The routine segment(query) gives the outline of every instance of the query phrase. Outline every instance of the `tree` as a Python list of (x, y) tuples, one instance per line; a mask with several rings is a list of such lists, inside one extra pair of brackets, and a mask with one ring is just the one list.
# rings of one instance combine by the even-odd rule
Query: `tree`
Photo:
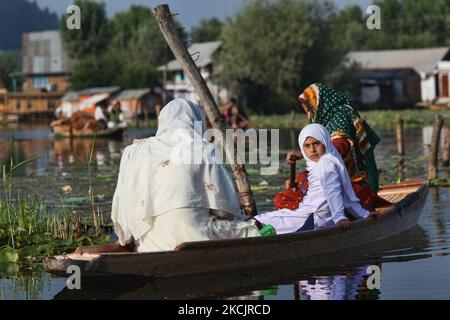
[(113, 36), (109, 44), (110, 49), (118, 50), (127, 55), (129, 59), (142, 63), (157, 65), (163, 64), (165, 41), (160, 31), (155, 18), (151, 10), (142, 6), (131, 6), (128, 11), (117, 14), (111, 21), (112, 30)]
[(333, 49), (341, 55), (353, 50), (358, 50), (362, 48), (371, 32), (367, 29), (364, 15), (360, 6), (356, 5), (349, 5), (341, 10), (332, 14), (328, 20), (332, 34), (333, 45)]
[(201, 19), (198, 25), (193, 27), (191, 33), (191, 38), (193, 42), (203, 42), (214, 41), (219, 40), (222, 32), (223, 27), (223, 23), (218, 18), (214, 17), (210, 19)]
[[(149, 8), (133, 5), (128, 11), (117, 14), (111, 21), (112, 30), (113, 36), (109, 45), (109, 49), (118, 50), (125, 54), (129, 59), (145, 64), (150, 64), (157, 66), (164, 64), (164, 54), (167, 49), (167, 59), (173, 59), (173, 56), (167, 46), (164, 38), (160, 30), (156, 20), (152, 12)], [(180, 30), (180, 35), (182, 39), (186, 39), (186, 34)], [(181, 25), (176, 21), (175, 22), (181, 30)]]
[(123, 66), (121, 73), (117, 75), (114, 80), (114, 84), (120, 86), (125, 89), (130, 88), (147, 88), (156, 86), (160, 85), (161, 79), (161, 75), (159, 71), (151, 65), (141, 63), (133, 61)]
[(450, 9), (448, 5), (448, 0), (380, 0), (375, 3), (382, 9), (382, 15), (381, 30), (371, 31), (363, 48), (371, 50), (389, 49), (412, 48), (437, 47), (450, 45), (450, 37), (448, 24), (450, 20)]
[(12, 90), (12, 82), (9, 74), (16, 71), (21, 71), (22, 66), (22, 62), (20, 53), (16, 52), (4, 52), (0, 51), (0, 78), (5, 86), (8, 90)]
[(88, 87), (99, 86), (109, 86), (113, 84), (114, 80), (121, 72), (123, 59), (121, 55), (116, 52), (106, 52), (106, 53), (99, 55), (92, 54), (86, 55), (81, 59), (77, 60), (73, 66), (71, 76), (70, 75), (71, 86), (73, 90), (80, 90)]
[(60, 20), (60, 32), (66, 48), (70, 57), (75, 60), (81, 59), (91, 55), (98, 55), (103, 53), (107, 47), (111, 35), (109, 31), (109, 21), (108, 21), (104, 4), (89, 0), (77, 0), (73, 3), (79, 6), (82, 14), (81, 21), (81, 30), (69, 30), (66, 25), (66, 18), (65, 14)]
[[(329, 29), (326, 20), (334, 9), (330, 4), (305, 1), (285, 0), (272, 1), (266, 0), (256, 0), (251, 2), (238, 14), (227, 22), (222, 33), (223, 46), (220, 58), (224, 66), (221, 76), (222, 81), (232, 87), (238, 88), (245, 84), (246, 92), (253, 92), (253, 98), (251, 104), (256, 105), (263, 111), (275, 111), (275, 107), (295, 105), (295, 99), (301, 90), (312, 82), (321, 81), (326, 73), (339, 58), (333, 55)], [(282, 99), (277, 103), (276, 99), (270, 98), (274, 94)], [(266, 104), (270, 99), (271, 105)]]

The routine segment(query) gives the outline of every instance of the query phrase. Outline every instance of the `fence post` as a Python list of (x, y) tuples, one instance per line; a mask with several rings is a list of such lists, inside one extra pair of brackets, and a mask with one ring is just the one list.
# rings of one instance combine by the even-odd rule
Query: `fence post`
[(441, 115), (436, 115), (435, 120), (432, 137), (429, 162), (428, 177), (429, 180), (436, 179), (438, 176), (438, 157), (439, 149), (440, 135), (443, 124), (443, 119)]

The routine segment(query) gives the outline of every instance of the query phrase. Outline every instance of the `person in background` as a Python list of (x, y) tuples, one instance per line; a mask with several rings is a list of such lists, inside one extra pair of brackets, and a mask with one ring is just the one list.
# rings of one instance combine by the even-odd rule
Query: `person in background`
[(235, 100), (237, 99), (231, 98), (229, 102), (223, 106), (219, 108), (219, 111), (225, 123), (227, 128), (233, 127), (232, 126), (232, 114), (233, 102), (237, 101)]
[(94, 117), (97, 122), (102, 129), (107, 129), (108, 125), (107, 126), (108, 120), (108, 119), (105, 113), (104, 103), (98, 103), (96, 106), (94, 114)]
[(113, 104), (108, 107), (109, 119), (108, 124), (108, 128), (126, 127), (126, 121), (125, 123), (124, 113), (122, 112), (121, 103), (119, 100), (117, 100), (113, 102)]
[[(350, 99), (340, 92), (320, 83), (309, 85), (298, 98), (299, 103), (311, 122), (320, 124), (327, 128), (331, 135), (332, 142), (342, 158), (352, 181), (353, 188), (363, 207), (368, 210), (372, 210), (376, 208), (391, 206), (392, 204), (377, 195), (378, 187), (378, 172), (374, 156), (374, 149), (381, 139), (360, 116)], [(277, 194), (274, 199), (275, 207), (279, 209), (283, 208), (296, 209), (303, 197), (303, 192), (299, 189), (294, 190), (288, 189)], [(298, 150), (288, 152), (286, 160), (290, 165), (303, 157), (302, 153)], [(306, 179), (307, 172), (302, 172), (297, 179), (297, 183), (303, 187), (304, 192), (308, 187)]]

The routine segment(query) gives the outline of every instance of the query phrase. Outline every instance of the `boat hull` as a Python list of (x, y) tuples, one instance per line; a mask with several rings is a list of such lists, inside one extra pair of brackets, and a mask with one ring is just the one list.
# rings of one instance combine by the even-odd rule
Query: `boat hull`
[(294, 260), (304, 265), (319, 266), (321, 261), (320, 257), (331, 253), (336, 254), (344, 253), (354, 248), (393, 236), (412, 228), (416, 225), (422, 211), (428, 191), (428, 184), (422, 181), (400, 187), (387, 188), (381, 192), (388, 199), (390, 194), (395, 197), (402, 193), (402, 198), (394, 207), (387, 209), (379, 219), (371, 217), (353, 222), (350, 228), (345, 230), (338, 227), (334, 227), (318, 230), (268, 237), (184, 243), (174, 251), (151, 253), (107, 253), (77, 256), (55, 257), (46, 259), (44, 263), (46, 271), (54, 273), (65, 274), (69, 265), (78, 265), (84, 276), (95, 276), (108, 274), (121, 275), (129, 275), (160, 278), (217, 272), (245, 268), (252, 268)]
[(85, 138), (90, 139), (95, 138), (121, 138), (125, 130), (124, 128), (117, 128), (102, 130), (96, 132), (92, 130), (70, 130), (70, 126), (52, 126), (52, 130), (55, 137), (60, 138)]

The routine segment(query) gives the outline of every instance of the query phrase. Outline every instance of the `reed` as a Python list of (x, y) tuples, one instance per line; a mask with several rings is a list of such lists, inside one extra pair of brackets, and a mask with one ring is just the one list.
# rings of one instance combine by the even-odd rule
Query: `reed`
[(35, 261), (49, 255), (57, 254), (74, 250), (76, 247), (95, 244), (103, 244), (109, 242), (109, 234), (102, 229), (103, 217), (98, 207), (95, 203), (95, 197), (93, 187), (93, 177), (94, 171), (93, 160), (93, 146), (86, 164), (89, 178), (89, 200), (92, 207), (92, 217), (94, 225), (94, 232), (80, 215), (76, 215), (68, 211), (61, 198), (59, 208), (51, 210), (45, 205), (45, 201), (37, 194), (22, 196), (20, 192), (14, 190), (14, 174), (17, 169), (27, 165), (38, 158), (31, 159), (15, 164), (11, 146), (9, 165), (2, 165), (2, 182), (3, 190), (0, 200), (0, 262)]

